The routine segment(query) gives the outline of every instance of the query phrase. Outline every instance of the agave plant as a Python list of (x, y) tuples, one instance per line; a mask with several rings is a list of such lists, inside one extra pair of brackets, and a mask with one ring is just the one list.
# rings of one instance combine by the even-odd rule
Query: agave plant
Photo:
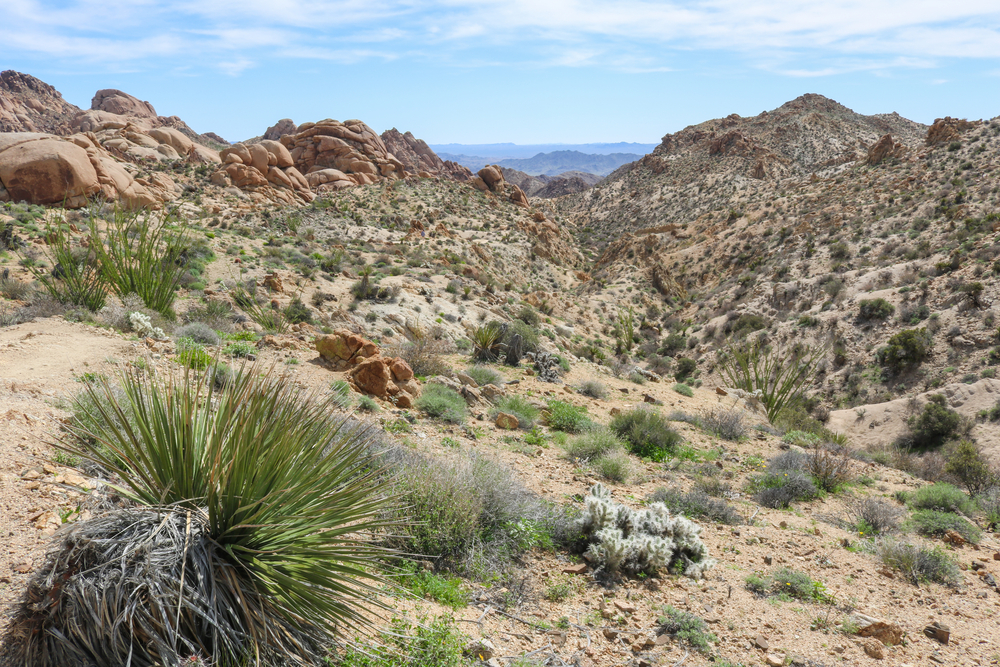
[(494, 321), (479, 326), (472, 330), (470, 338), (473, 346), (473, 358), (479, 361), (492, 362), (499, 358), (505, 346), (501, 343), (504, 333), (504, 328), (500, 323)]
[(303, 394), (275, 373), (247, 367), (218, 391), (208, 374), (165, 380), (135, 369), (120, 376), (118, 389), (105, 382), (88, 384), (74, 409), (85, 418), (75, 421), (60, 446), (101, 466), (131, 507), (79, 525), (68, 531), (29, 586), (28, 596), (13, 625), (22, 637), (16, 663), (46, 666), (86, 664), (174, 665), (199, 655), (218, 665), (321, 664), (327, 647), (343, 630), (367, 625), (380, 605), (374, 594), (388, 584), (379, 573), (378, 560), (394, 554), (369, 538), (387, 529), (393, 501), (382, 493), (369, 428), (332, 410), (334, 398)]

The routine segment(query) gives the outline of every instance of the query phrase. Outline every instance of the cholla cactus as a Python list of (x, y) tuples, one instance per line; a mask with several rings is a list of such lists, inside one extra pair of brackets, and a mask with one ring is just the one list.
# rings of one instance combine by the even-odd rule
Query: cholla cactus
[(141, 312), (136, 311), (128, 314), (129, 322), (133, 331), (144, 337), (150, 337), (159, 340), (166, 339), (166, 335), (162, 329), (158, 327), (153, 327), (149, 316)]
[(685, 575), (699, 579), (716, 562), (708, 556), (706, 545), (700, 540), (701, 527), (683, 516), (672, 517), (664, 503), (654, 503), (642, 510), (634, 510), (614, 502), (608, 489), (597, 483), (585, 499), (585, 510), (580, 518), (578, 527), (590, 543), (584, 557), (608, 571), (652, 572), (671, 567), (682, 567)]

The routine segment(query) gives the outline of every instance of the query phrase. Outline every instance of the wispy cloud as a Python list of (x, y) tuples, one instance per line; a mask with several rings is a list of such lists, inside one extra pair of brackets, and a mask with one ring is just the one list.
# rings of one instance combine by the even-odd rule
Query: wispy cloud
[[(822, 77), (852, 71), (922, 67), (938, 58), (1000, 59), (1000, 7), (995, 0), (968, 0), (959, 4), (928, 0), (911, 0), (903, 8), (897, 0), (706, 0), (624, 0), (617, 2), (586, 0), (254, 0), (7, 0), (0, 37), (6, 48), (52, 58), (141, 67), (169, 57), (174, 68), (214, 59), (220, 69), (236, 76), (267, 56), (322, 61), (355, 62), (366, 59), (387, 60), (418, 52), (454, 62), (498, 59), (490, 50), (507, 49), (518, 63), (566, 67), (600, 67), (623, 71), (654, 72), (671, 70), (673, 54), (695, 50), (729, 53), (751, 65), (769, 60), (769, 70), (791, 77)], [(378, 49), (352, 49), (348, 44), (378, 44)], [(857, 59), (859, 63), (832, 63), (843, 58)]]

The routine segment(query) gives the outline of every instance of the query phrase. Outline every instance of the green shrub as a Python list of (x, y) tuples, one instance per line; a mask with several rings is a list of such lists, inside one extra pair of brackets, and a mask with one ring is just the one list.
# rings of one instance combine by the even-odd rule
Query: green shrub
[(696, 362), (692, 359), (685, 357), (683, 357), (677, 360), (674, 376), (678, 382), (683, 382), (695, 372), (697, 368)]
[(189, 338), (182, 338), (177, 341), (176, 347), (177, 351), (176, 361), (183, 366), (197, 370), (203, 370), (213, 363), (214, 359), (208, 352), (206, 352), (203, 346)]
[(425, 599), (429, 599), (456, 610), (466, 607), (468, 603), (468, 594), (462, 588), (462, 580), (454, 577), (447, 577), (423, 570), (418, 570), (414, 565), (403, 570), (400, 582), (418, 596)]
[(52, 640), (26, 643), (20, 664), (46, 664), (36, 652), (45, 651), (48, 664), (75, 664), (83, 653), (99, 664), (182, 664), (192, 647), (212, 647), (213, 660), (224, 664), (300, 662), (311, 665), (321, 660), (334, 636), (366, 622), (372, 600), (367, 590), (389, 584), (379, 573), (379, 560), (394, 555), (363, 537), (389, 528), (380, 516), (392, 507), (379, 487), (367, 451), (372, 432), (333, 413), (328, 402), (304, 393), (278, 375), (253, 369), (238, 373), (223, 390), (216, 391), (206, 373), (199, 379), (158, 376), (132, 368), (120, 376), (120, 390), (105, 382), (84, 384), (89, 402), (75, 401), (74, 410), (87, 415), (68, 427), (62, 446), (114, 476), (117, 490), (130, 504), (100, 518), (74, 524), (44, 574), (32, 584), (36, 592), (57, 604), (40, 615), (26, 606), (14, 624), (33, 637), (51, 633)]
[(610, 481), (618, 483), (625, 483), (632, 477), (634, 470), (634, 465), (632, 460), (623, 448), (612, 450), (604, 453), (593, 460), (591, 467), (603, 478)]
[(861, 300), (859, 306), (859, 319), (863, 321), (882, 321), (888, 319), (894, 312), (894, 306), (882, 298), (870, 299), (872, 300), (865, 299)]
[(665, 337), (660, 347), (657, 352), (662, 355), (672, 355), (682, 350), (686, 349), (687, 337), (681, 333), (674, 332)]
[(592, 424), (585, 407), (575, 406), (567, 402), (551, 399), (548, 403), (548, 410), (545, 417), (547, 425), (552, 429), (572, 433), (578, 433), (584, 430)]
[(890, 338), (886, 346), (878, 350), (876, 357), (879, 364), (894, 373), (898, 373), (918, 365), (929, 357), (933, 346), (933, 338), (926, 328), (903, 330)]
[(467, 639), (460, 633), (452, 618), (443, 616), (431, 619), (421, 618), (413, 625), (399, 618), (393, 619), (389, 628), (382, 633), (383, 646), (370, 647), (370, 640), (366, 639), (348, 647), (342, 657), (333, 659), (332, 667), (466, 667), (470, 663), (462, 654)]
[(300, 298), (296, 297), (289, 304), (284, 311), (285, 316), (288, 321), (293, 324), (306, 323), (313, 323), (313, 312), (302, 302)]
[(490, 384), (498, 386), (502, 386), (506, 383), (504, 377), (497, 371), (485, 365), (475, 365), (466, 369), (465, 373), (475, 381), (480, 386), (484, 386)]
[(890, 538), (885, 538), (876, 541), (873, 548), (879, 559), (887, 566), (901, 572), (916, 585), (928, 581), (954, 586), (961, 580), (961, 572), (952, 559), (939, 547), (931, 549), (901, 542)]
[(610, 430), (626, 442), (629, 450), (638, 456), (656, 461), (662, 461), (673, 454), (682, 440), (681, 436), (670, 427), (669, 421), (657, 412), (644, 409), (632, 409), (615, 416), (609, 425)]
[(362, 395), (358, 399), (357, 406), (359, 410), (366, 412), (376, 412), (380, 410), (378, 403), (372, 398), (368, 396)]
[(530, 403), (527, 399), (517, 395), (510, 395), (500, 399), (490, 411), (489, 415), (491, 419), (495, 419), (497, 415), (501, 412), (514, 415), (518, 420), (520, 429), (531, 429), (540, 413), (539, 409)]
[(529, 304), (524, 304), (519, 310), (515, 317), (522, 322), (534, 328), (537, 328), (541, 321), (539, 314)]
[(658, 619), (660, 624), (656, 632), (659, 635), (666, 635), (671, 637), (681, 644), (689, 646), (702, 653), (709, 653), (711, 644), (717, 641), (716, 637), (708, 631), (708, 625), (703, 619), (691, 613), (676, 609), (669, 605), (663, 607), (664, 615)]
[(806, 574), (786, 567), (779, 569), (768, 576), (750, 575), (745, 580), (747, 588), (758, 595), (769, 595), (784, 596), (810, 602), (834, 603), (833, 597), (827, 593), (825, 585), (820, 580), (813, 580)]
[(334, 401), (339, 408), (343, 410), (349, 409), (353, 403), (353, 391), (349, 383), (344, 380), (336, 380), (330, 386), (331, 392), (334, 397)]
[(678, 383), (673, 386), (673, 390), (678, 393), (686, 397), (690, 398), (694, 396), (692, 388), (686, 384), (682, 383)]
[(912, 448), (920, 450), (934, 449), (941, 446), (948, 440), (958, 435), (962, 422), (961, 416), (955, 411), (946, 406), (944, 396), (937, 394), (932, 396), (919, 415), (910, 417), (907, 421), (910, 431)]
[(180, 327), (174, 331), (175, 338), (187, 338), (197, 343), (205, 345), (217, 345), (219, 342), (219, 336), (211, 327), (201, 322), (192, 322), (188, 324)]
[(222, 350), (222, 354), (227, 356), (245, 358), (257, 355), (257, 350), (256, 346), (249, 342), (245, 341), (235, 341), (226, 345)]
[(957, 478), (967, 490), (971, 496), (978, 496), (997, 483), (998, 477), (987, 458), (981, 451), (978, 445), (971, 440), (963, 439), (956, 444), (946, 455), (945, 472)]
[(702, 490), (694, 490), (686, 493), (674, 488), (660, 487), (649, 497), (649, 502), (662, 502), (672, 513), (679, 514), (692, 518), (705, 518), (718, 523), (733, 525), (743, 524), (743, 519), (733, 506), (721, 499), (712, 497)]
[(731, 323), (726, 323), (727, 332), (738, 337), (766, 328), (768, 325), (768, 320), (764, 316), (755, 314), (744, 313)]
[(725, 408), (718, 405), (702, 416), (700, 421), (703, 428), (707, 431), (723, 439), (737, 442), (746, 438), (749, 431), (745, 410), (734, 407)]
[(443, 385), (429, 382), (424, 388), (421, 394), (413, 404), (428, 415), (452, 423), (463, 423), (467, 417), (467, 406), (464, 398), (458, 392)]
[(915, 510), (927, 509), (948, 512), (971, 513), (973, 506), (971, 500), (962, 490), (948, 483), (939, 482), (928, 486), (922, 487), (907, 495), (907, 501), (911, 508)]
[(913, 531), (923, 535), (941, 537), (949, 531), (955, 531), (968, 541), (974, 543), (978, 543), (982, 533), (977, 527), (958, 515), (948, 512), (925, 509), (914, 512), (911, 517), (909, 523)]
[(584, 462), (592, 461), (609, 452), (625, 448), (625, 444), (614, 432), (607, 428), (595, 428), (571, 439), (566, 447), (566, 455), (572, 460)]

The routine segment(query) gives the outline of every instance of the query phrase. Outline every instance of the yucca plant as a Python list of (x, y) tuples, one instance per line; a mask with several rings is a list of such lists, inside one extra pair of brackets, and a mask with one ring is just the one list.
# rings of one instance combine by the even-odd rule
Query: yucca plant
[(103, 278), (120, 298), (135, 293), (141, 298), (147, 307), (169, 317), (173, 316), (172, 308), (176, 289), (184, 272), (185, 254), (189, 244), (183, 231), (174, 231), (167, 228), (167, 220), (154, 221), (151, 212), (132, 211), (116, 207), (102, 235), (96, 224), (91, 224), (91, 243), (100, 264)]
[(108, 285), (103, 281), (99, 261), (86, 248), (72, 249), (70, 235), (61, 229), (50, 227), (47, 232), (48, 252), (54, 268), (51, 273), (47, 270), (33, 265), (28, 267), (34, 277), (56, 301), (81, 306), (95, 312), (104, 307), (108, 293)]
[(789, 351), (767, 349), (757, 340), (730, 345), (719, 359), (719, 370), (731, 387), (754, 393), (758, 392), (769, 421), (773, 421), (789, 402), (797, 398), (802, 387), (812, 375), (826, 350), (806, 347)]
[(123, 373), (116, 389), (107, 382), (87, 384), (75, 408), (86, 417), (69, 426), (61, 447), (104, 468), (120, 495), (133, 506), (71, 528), (33, 580), (13, 627), (22, 636), (17, 663), (44, 666), (88, 664), (177, 665), (197, 655), (216, 665), (322, 664), (330, 642), (346, 629), (369, 625), (379, 605), (374, 595), (388, 583), (379, 573), (378, 560), (395, 553), (368, 540), (371, 534), (388, 530), (394, 504), (380, 489), (381, 470), (374, 463), (371, 430), (332, 410), (334, 398), (303, 394), (281, 376), (250, 367), (239, 372), (219, 391), (206, 374), (163, 380), (137, 369)]
[(494, 321), (478, 326), (472, 330), (470, 337), (473, 347), (473, 358), (479, 361), (490, 362), (497, 360), (504, 349), (503, 341), (504, 329), (500, 323)]

